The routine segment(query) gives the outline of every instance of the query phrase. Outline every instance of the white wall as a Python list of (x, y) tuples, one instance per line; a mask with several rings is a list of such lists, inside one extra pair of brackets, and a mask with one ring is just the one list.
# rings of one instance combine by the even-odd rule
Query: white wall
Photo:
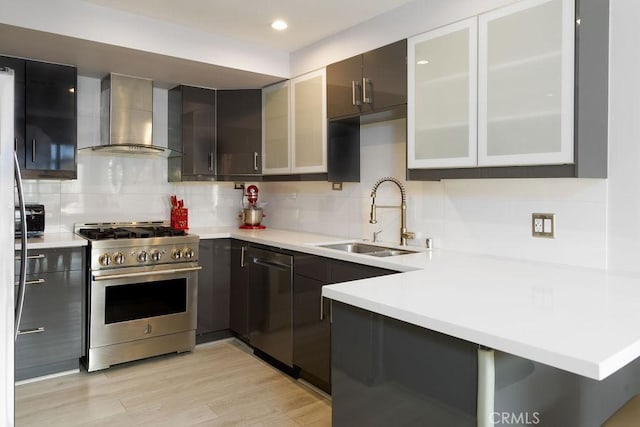
[(640, 3), (636, 0), (611, 0), (610, 61), (609, 136), (609, 171), (607, 205), (608, 211), (608, 230), (609, 266), (613, 269), (640, 271), (640, 86), (640, 57), (638, 51), (640, 12)]

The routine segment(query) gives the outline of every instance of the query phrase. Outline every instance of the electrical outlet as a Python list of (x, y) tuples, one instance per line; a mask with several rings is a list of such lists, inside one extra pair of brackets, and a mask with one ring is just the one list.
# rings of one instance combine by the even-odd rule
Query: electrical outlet
[(536, 233), (542, 233), (544, 229), (543, 220), (543, 219), (534, 217), (533, 220), (533, 232)]
[(534, 237), (555, 238), (555, 214), (545, 213), (532, 213), (532, 236)]

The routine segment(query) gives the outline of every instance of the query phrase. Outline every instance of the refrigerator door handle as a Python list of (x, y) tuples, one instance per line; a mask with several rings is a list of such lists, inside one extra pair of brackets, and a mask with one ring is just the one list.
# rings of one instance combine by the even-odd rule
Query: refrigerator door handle
[(21, 249), (20, 270), (18, 288), (17, 303), (15, 309), (14, 340), (18, 339), (19, 327), (23, 309), (26, 282), (27, 252), (27, 236), (26, 209), (23, 194), (22, 180), (17, 154), (14, 150), (14, 170), (15, 178), (18, 194), (19, 207), (21, 219)]

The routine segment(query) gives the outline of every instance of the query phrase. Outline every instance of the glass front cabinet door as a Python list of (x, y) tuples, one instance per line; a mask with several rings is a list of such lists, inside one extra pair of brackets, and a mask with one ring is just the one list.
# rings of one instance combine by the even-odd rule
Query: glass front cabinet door
[(327, 173), (326, 73), (325, 68), (302, 75), (291, 80), (262, 88), (263, 106), (263, 174), (268, 175), (318, 173)]
[(408, 169), (487, 167), (570, 164), (574, 162), (573, 112), (574, 96), (574, 0), (523, 0), (514, 4), (410, 38), (408, 42)]
[(534, 165), (541, 164), (566, 164), (574, 162), (573, 114), (574, 96), (574, 0), (526, 0), (479, 16), (479, 103), (478, 161), (481, 166)]
[(286, 174), (290, 173), (290, 132), (289, 113), (290, 109), (289, 96), (290, 87), (289, 80), (281, 83), (276, 84), (263, 88), (262, 93), (262, 109), (263, 121), (262, 125), (263, 139), (262, 143), (263, 157), (263, 174)]
[(468, 167), (477, 166), (477, 133), (476, 129), (477, 91), (477, 18), (475, 17), (419, 35), (408, 40), (408, 168), (435, 168)]
[(292, 138), (292, 173), (321, 173), (327, 171), (327, 151), (326, 76), (325, 69), (321, 69), (291, 80)]

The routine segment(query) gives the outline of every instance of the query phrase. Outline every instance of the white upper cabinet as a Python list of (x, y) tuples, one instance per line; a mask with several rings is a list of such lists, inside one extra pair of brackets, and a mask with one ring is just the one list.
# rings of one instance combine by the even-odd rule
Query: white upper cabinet
[(321, 69), (291, 80), (291, 90), (292, 150), (292, 173), (320, 173), (327, 172), (327, 151), (326, 76), (325, 69)]
[(408, 44), (408, 134), (408, 168), (429, 168), (468, 167), (477, 165), (477, 18), (474, 17), (409, 39)]
[(290, 172), (290, 128), (289, 119), (290, 103), (289, 89), (291, 88), (288, 81), (265, 87), (262, 91), (262, 131), (263, 139), (262, 143), (263, 159), (263, 174), (285, 174)]
[(413, 169), (570, 164), (574, 162), (574, 92), (574, 0), (523, 0), (514, 4), (413, 37), (408, 42), (408, 168)]
[(574, 96), (574, 0), (523, 0), (511, 6), (498, 9), (479, 16), (479, 89), (478, 134), (478, 162), (480, 166), (535, 165), (540, 164), (565, 164), (574, 162), (573, 114)]
[(279, 84), (269, 86), (263, 89), (263, 175), (310, 173), (327, 173), (326, 122), (326, 80), (325, 69), (318, 70)]

